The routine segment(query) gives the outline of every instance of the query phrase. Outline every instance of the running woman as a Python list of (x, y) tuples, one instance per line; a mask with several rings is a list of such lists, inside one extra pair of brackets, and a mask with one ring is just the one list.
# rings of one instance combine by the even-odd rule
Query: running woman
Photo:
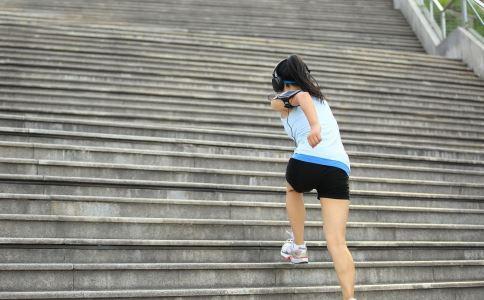
[(354, 300), (354, 285), (356, 273), (352, 256), (347, 247), (346, 240), (346, 224), (348, 219), (350, 198), (349, 187), (350, 162), (341, 140), (338, 124), (333, 115), (329, 105), (321, 91), (317, 82), (311, 75), (307, 66), (299, 56), (292, 55), (276, 64), (272, 76), (273, 89), (278, 95), (271, 99), (271, 107), (281, 113), (281, 120), (288, 135), (295, 143), (295, 149), (287, 165), (286, 172), (286, 209), (292, 230), (291, 237), (283, 245), (281, 251), (283, 258), (295, 264), (302, 263), (308, 263), (308, 253), (304, 236), (304, 224), (306, 217), (306, 212), (303, 199), (303, 193), (315, 189), (322, 208), (323, 228), (328, 250), (333, 262), (343, 294), (343, 300)]

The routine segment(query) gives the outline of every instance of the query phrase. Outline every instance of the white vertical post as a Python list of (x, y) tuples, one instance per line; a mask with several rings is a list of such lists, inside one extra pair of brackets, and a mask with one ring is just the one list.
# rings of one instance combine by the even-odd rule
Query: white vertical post
[(441, 14), (441, 27), (444, 40), (446, 37), (446, 26), (445, 11), (442, 11)]
[(467, 6), (467, 2), (466, 0), (462, 0), (462, 25), (465, 26), (468, 24)]

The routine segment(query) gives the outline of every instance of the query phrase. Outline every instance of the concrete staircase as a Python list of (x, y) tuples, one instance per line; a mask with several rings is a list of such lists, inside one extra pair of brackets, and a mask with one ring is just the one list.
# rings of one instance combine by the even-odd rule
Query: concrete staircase
[[(52, 20), (82, 24), (106, 24), (132, 28), (139, 25), (142, 31), (151, 30), (157, 31), (178, 29), (183, 31), (202, 33), (211, 38), (222, 35), (228, 36), (232, 39), (241, 39), (246, 42), (249, 37), (265, 38), (258, 41), (285, 39), (297, 44), (303, 42), (312, 41), (320, 43), (340, 45), (345, 44), (370, 48), (404, 50), (420, 52), (424, 51), (400, 12), (392, 9), (392, 2), (388, 0), (366, 0), (346, 1), (324, 0), (299, 0), (291, 1), (285, 0), (243, 1), (229, 0), (225, 1), (215, 0), (202, 1), (192, 0), (135, 1), (131, 0), (108, 0), (98, 1), (56, 0), (41, 1), (25, 0), (1, 0), (0, 3), (8, 15), (20, 15), (27, 20), (35, 19)], [(203, 44), (209, 46), (208, 42)]]
[(284, 203), (284, 169), (293, 148), (275, 112), (270, 111), (265, 95), (270, 92), (270, 74), (276, 62), (291, 52), (301, 54), (318, 78), (341, 128), (342, 137), (352, 163), (350, 220), (346, 237), (357, 268), (356, 296), (358, 300), (418, 299), (484, 300), (484, 85), (462, 62), (427, 55), (390, 1), (148, 1), (0, 0), (0, 299), (176, 299), (341, 299), (341, 291), (324, 241), (319, 203), (312, 192), (305, 197), (308, 215), (306, 234), (312, 263), (297, 267), (280, 261), (279, 250), (289, 228)]

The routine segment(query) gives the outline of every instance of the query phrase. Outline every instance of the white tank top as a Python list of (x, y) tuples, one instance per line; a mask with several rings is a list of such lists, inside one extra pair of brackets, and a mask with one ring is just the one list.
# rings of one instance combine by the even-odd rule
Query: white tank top
[(292, 156), (295, 159), (325, 165), (337, 167), (343, 169), (349, 176), (351, 171), (349, 158), (345, 150), (340, 137), (339, 127), (326, 100), (320, 101), (317, 97), (312, 96), (313, 102), (315, 106), (321, 129), (321, 141), (316, 147), (312, 148), (307, 139), (311, 129), (308, 121), (301, 107), (297, 106), (291, 110), (287, 118), (281, 118), (285, 130), (289, 137), (295, 141), (296, 147)]

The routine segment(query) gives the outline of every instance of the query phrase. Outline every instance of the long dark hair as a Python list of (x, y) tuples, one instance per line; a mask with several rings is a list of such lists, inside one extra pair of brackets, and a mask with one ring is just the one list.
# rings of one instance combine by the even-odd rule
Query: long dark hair
[(308, 92), (311, 96), (315, 96), (320, 99), (326, 99), (326, 97), (322, 94), (320, 86), (311, 74), (307, 66), (300, 56), (294, 54), (291, 55), (277, 67), (276, 71), (278, 75), (284, 80), (288, 80), (295, 81), (295, 85), (300, 86), (302, 90)]

